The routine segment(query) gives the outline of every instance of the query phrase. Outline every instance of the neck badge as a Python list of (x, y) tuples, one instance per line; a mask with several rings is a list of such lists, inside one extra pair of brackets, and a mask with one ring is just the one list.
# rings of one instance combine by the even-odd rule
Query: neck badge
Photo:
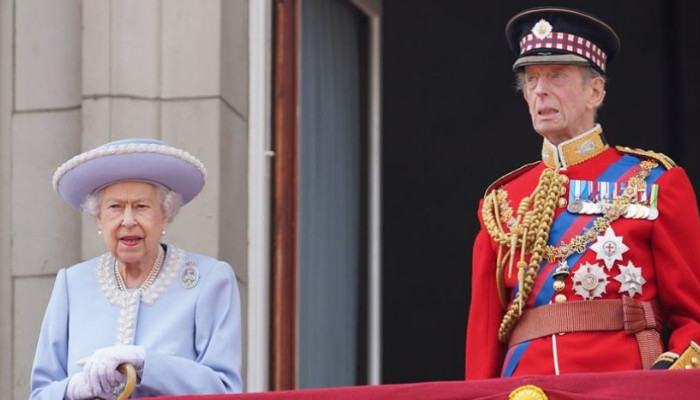
[(565, 289), (565, 284), (564, 280), (570, 275), (570, 268), (566, 259), (559, 261), (558, 265), (555, 270), (553, 274), (554, 280), (553, 284), (553, 288), (557, 291), (561, 291)]

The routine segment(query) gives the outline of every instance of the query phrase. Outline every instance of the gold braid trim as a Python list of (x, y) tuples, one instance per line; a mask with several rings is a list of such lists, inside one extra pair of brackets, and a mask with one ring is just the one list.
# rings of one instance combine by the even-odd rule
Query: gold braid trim
[[(529, 197), (520, 204), (518, 215), (523, 217), (522, 224), (516, 227), (511, 235), (521, 235), (512, 242), (521, 247), (520, 258), (518, 264), (519, 290), (513, 302), (503, 318), (499, 330), (498, 337), (501, 342), (507, 342), (511, 331), (522, 315), (526, 302), (533, 288), (545, 250), (558, 199), (561, 194), (563, 182), (554, 170), (547, 168), (542, 173), (537, 187)], [(524, 261), (526, 252), (531, 254), (529, 264)], [(498, 235), (498, 239), (493, 237), (500, 242), (504, 240), (506, 235)], [(488, 230), (490, 234), (500, 232), (498, 228)], [(516, 247), (511, 244), (511, 251)], [(531, 203), (533, 209), (528, 209)]]
[(619, 151), (623, 153), (630, 154), (644, 158), (651, 158), (652, 160), (662, 164), (667, 170), (677, 166), (677, 164), (668, 156), (662, 153), (648, 150), (637, 149), (633, 149), (629, 147), (621, 146), (614, 147)]
[[(526, 197), (522, 199), (517, 211), (514, 225), (510, 232), (506, 232), (502, 225), (504, 219), (500, 212), (501, 203), (507, 195), (505, 191), (500, 189), (491, 191), (485, 195), (481, 211), (483, 221), (488, 233), (498, 243), (498, 251), (496, 265), (496, 277), (498, 298), (502, 308), (506, 311), (508, 303), (503, 277), (503, 272), (506, 261), (510, 264), (508, 272), (510, 278), (516, 248), (520, 247), (528, 251), (531, 250), (522, 245), (524, 239), (520, 235), (523, 231), (522, 226), (530, 226), (532, 218), (530, 208), (532, 202), (530, 197)], [(534, 241), (534, 231), (529, 231), (525, 230), (525, 245)], [(540, 190), (541, 182), (532, 194)], [(507, 253), (503, 255), (505, 246)]]
[[(513, 249), (522, 245), (522, 238), (518, 236), (521, 231), (520, 221), (524, 221), (530, 208), (531, 202), (531, 197), (524, 197), (521, 202), (518, 208), (517, 215), (517, 223), (510, 233), (504, 231), (499, 213), (499, 207), (497, 191), (491, 191), (484, 199), (481, 211), (484, 224), (490, 236), (500, 245), (506, 245)], [(531, 196), (541, 189), (542, 182), (540, 183)], [(516, 246), (512, 246), (514, 238), (517, 238)], [(527, 237), (530, 241), (534, 238), (534, 234)]]

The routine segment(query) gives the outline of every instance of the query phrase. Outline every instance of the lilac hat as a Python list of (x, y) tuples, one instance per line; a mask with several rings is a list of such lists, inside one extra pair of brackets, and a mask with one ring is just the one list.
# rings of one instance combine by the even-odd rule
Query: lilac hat
[(202, 162), (188, 152), (173, 147), (160, 140), (148, 139), (125, 139), (111, 142), (73, 157), (58, 168), (53, 177), (53, 187), (64, 200), (77, 209), (81, 210), (81, 203), (87, 195), (93, 194), (112, 183), (133, 180), (160, 184), (180, 194), (185, 204), (192, 200), (202, 189), (206, 178), (206, 170)]

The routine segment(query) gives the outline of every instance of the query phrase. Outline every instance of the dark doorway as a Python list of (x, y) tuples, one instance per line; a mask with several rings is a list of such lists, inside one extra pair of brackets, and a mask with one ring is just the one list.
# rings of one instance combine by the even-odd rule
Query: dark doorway
[(354, 3), (348, 0), (276, 0), (274, 19), (274, 157), (272, 306), (271, 377), (273, 390), (366, 384), (368, 372), (368, 232), (369, 226), (368, 197), (369, 122), (370, 32), (369, 17)]

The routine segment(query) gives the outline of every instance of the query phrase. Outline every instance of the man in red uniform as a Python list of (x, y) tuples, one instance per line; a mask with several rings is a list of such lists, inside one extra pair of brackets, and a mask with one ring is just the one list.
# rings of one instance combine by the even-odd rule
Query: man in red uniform
[[(480, 206), (481, 229), (474, 244), (471, 307), (467, 332), (466, 377), (470, 379), (536, 374), (554, 374), (658, 368), (668, 368), (693, 341), (700, 341), (700, 222), (694, 191), (684, 170), (660, 153), (608, 146), (594, 117), (605, 97), (606, 65), (618, 54), (620, 42), (612, 28), (595, 17), (578, 11), (554, 7), (525, 10), (508, 21), (506, 32), (509, 44), (518, 57), (513, 67), (530, 113), (534, 130), (543, 137), (542, 158), (501, 178), (488, 188)], [(667, 352), (663, 350), (660, 332), (670, 330)]]

